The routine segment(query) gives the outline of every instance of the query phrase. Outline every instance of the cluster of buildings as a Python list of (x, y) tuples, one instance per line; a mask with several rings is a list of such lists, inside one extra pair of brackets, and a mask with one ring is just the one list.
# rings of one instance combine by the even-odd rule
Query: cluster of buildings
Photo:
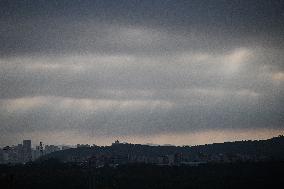
[(24, 140), (22, 144), (19, 144), (15, 146), (7, 146), (2, 149), (0, 149), (0, 162), (3, 163), (7, 163), (12, 162), (10, 163), (26, 162), (31, 161), (32, 157), (32, 151), (31, 144), (31, 140)]
[(257, 162), (266, 161), (267, 157), (264, 156), (256, 157), (240, 154), (231, 155), (221, 154), (214, 154), (206, 156), (202, 155), (194, 155), (178, 153), (166, 155), (158, 156), (150, 156), (130, 154), (126, 155), (116, 155), (103, 153), (99, 153), (88, 158), (76, 159), (72, 159), (77, 162), (84, 163), (90, 163), (96, 167), (101, 167), (108, 166), (115, 167), (122, 164), (135, 163), (151, 164), (163, 166), (179, 166), (183, 165), (192, 166), (198, 166), (203, 164), (212, 163), (225, 163), (246, 162)]
[[(117, 139), (110, 147), (114, 151), (102, 151), (84, 156), (79, 156), (72, 154), (65, 156), (64, 162), (70, 162), (77, 163), (81, 165), (90, 164), (94, 167), (102, 167), (106, 166), (115, 167), (119, 165), (126, 164), (142, 163), (143, 164), (153, 164), (163, 166), (170, 166), (187, 164), (188, 166), (193, 160), (191, 155), (179, 153), (170, 153), (166, 155), (160, 155), (154, 154), (144, 153), (142, 149), (140, 149), (140, 153), (135, 152), (131, 153), (130, 151), (126, 152), (119, 148), (129, 145), (133, 147), (136, 145), (125, 143), (120, 143)], [(202, 164), (207, 162), (203, 161), (199, 158), (195, 158), (193, 165), (197, 165)], [(76, 148), (94, 147), (98, 146), (93, 146), (78, 144)]]
[(261, 155), (251, 155), (238, 153), (234, 154), (216, 153), (214, 154), (212, 154), (206, 155), (204, 159), (208, 162), (221, 163), (227, 163), (244, 162), (258, 162), (267, 161), (269, 158), (267, 156)]
[(98, 167), (102, 167), (106, 166), (115, 167), (122, 164), (137, 163), (151, 164), (172, 166), (173, 165), (180, 165), (181, 163), (179, 156), (179, 154), (156, 157), (152, 156), (153, 157), (145, 156), (137, 156), (133, 155), (123, 156), (107, 154), (97, 154), (86, 159), (82, 162), (81, 163), (87, 162), (92, 164), (93, 166)]
[[(236, 153), (221, 153), (213, 152), (209, 153), (203, 152), (188, 152), (184, 153), (180, 152), (174, 152), (162, 155), (158, 153), (143, 153), (143, 149), (139, 149), (141, 153), (137, 153), (129, 151), (126, 153), (120, 153), (110, 152), (102, 152), (94, 154), (90, 156), (74, 157), (70, 156), (67, 161), (70, 162), (76, 162), (82, 164), (86, 163), (90, 164), (95, 167), (99, 167), (108, 166), (115, 167), (122, 164), (134, 163), (153, 164), (163, 166), (178, 166), (183, 165), (194, 166), (198, 166), (202, 164), (211, 163), (224, 163), (247, 162), (256, 162), (267, 161), (268, 157), (263, 155), (259, 155)], [(130, 145), (126, 143), (119, 143), (119, 141), (115, 141), (112, 145), (113, 148), (117, 148)], [(129, 144), (131, 145), (135, 147), (135, 145)], [(123, 151), (123, 149), (120, 150)]]
[(0, 148), (0, 164), (13, 163), (25, 163), (36, 160), (38, 158), (44, 155), (57, 151), (66, 149), (71, 147), (64, 146), (60, 147), (55, 145), (44, 145), (41, 141), (39, 145), (34, 148), (32, 148), (32, 144), (31, 140), (23, 140), (23, 143), (21, 144), (9, 146), (3, 147), (5, 148)]
[[(162, 165), (172, 166), (173, 165), (188, 165), (195, 166), (206, 163), (225, 163), (244, 162), (251, 161), (249, 162), (267, 161), (269, 157), (256, 153), (238, 153), (229, 153), (224, 150), (224, 153), (220, 153), (220, 150), (207, 149), (203, 148), (198, 149), (194, 149), (186, 147), (160, 146), (153, 147), (155, 146), (121, 143), (117, 140), (110, 146), (101, 147), (94, 145), (91, 146), (87, 144), (76, 144), (77, 150), (74, 149), (76, 153), (71, 153), (67, 151), (61, 156), (61, 160), (65, 162), (75, 162), (81, 164), (90, 163), (96, 167), (101, 167), (106, 165), (111, 166), (116, 166), (121, 164), (134, 163), (138, 163)], [(24, 140), (22, 144), (21, 144), (0, 148), (0, 163), (26, 163), (37, 159), (47, 154), (58, 151), (67, 149), (72, 147), (67, 146), (45, 145), (41, 142), (34, 148), (32, 149), (31, 140)]]

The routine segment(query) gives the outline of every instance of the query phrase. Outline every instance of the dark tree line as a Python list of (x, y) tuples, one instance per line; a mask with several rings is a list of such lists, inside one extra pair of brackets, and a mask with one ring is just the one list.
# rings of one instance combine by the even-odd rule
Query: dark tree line
[(206, 164), (195, 167), (183, 166), (162, 166), (139, 164), (129, 164), (120, 166), (116, 168), (106, 167), (94, 169), (91, 174), (88, 167), (83, 167), (75, 164), (67, 163), (61, 163), (53, 159), (47, 161), (35, 164), (25, 165), (2, 165), (0, 168), (0, 184), (1, 188), (28, 189), (66, 189), (80, 189), (89, 188), (90, 182), (93, 182), (92, 186), (97, 189), (109, 188), (126, 189), (144, 189), (148, 188), (155, 189), (186, 188), (219, 188), (276, 188), (277, 185), (283, 186), (284, 182), (283, 178), (284, 172), (284, 162), (241, 163), (229, 164)]

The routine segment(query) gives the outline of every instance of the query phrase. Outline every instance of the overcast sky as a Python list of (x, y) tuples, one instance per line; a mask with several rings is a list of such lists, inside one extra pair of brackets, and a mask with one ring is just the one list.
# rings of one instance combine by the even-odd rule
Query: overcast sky
[(262, 139), (284, 133), (284, 1), (278, 0), (263, 1), (245, 0), (194, 0), (181, 1), (175, 0), (132, 1), (50, 0), (0, 0), (0, 146), (15, 144), (24, 139), (32, 139), (34, 144), (40, 141), (51, 144), (67, 144), (86, 143), (103, 145), (109, 144), (116, 139), (136, 143), (198, 144), (245, 139)]

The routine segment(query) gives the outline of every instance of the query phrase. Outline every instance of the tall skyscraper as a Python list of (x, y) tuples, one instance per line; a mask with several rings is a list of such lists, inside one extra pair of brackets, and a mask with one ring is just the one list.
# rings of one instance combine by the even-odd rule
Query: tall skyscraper
[(40, 142), (39, 151), (40, 149), (40, 156), (43, 156), (43, 144), (44, 143)]
[(32, 159), (32, 155), (31, 144), (31, 140), (23, 140), (23, 161), (26, 162), (31, 161)]

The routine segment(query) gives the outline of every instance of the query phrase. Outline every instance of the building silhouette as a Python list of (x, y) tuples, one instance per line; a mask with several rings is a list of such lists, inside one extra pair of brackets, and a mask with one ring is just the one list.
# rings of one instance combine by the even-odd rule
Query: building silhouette
[(23, 140), (23, 150), (22, 148), (23, 156), (23, 162), (28, 162), (32, 160), (32, 153), (31, 144), (31, 140)]

